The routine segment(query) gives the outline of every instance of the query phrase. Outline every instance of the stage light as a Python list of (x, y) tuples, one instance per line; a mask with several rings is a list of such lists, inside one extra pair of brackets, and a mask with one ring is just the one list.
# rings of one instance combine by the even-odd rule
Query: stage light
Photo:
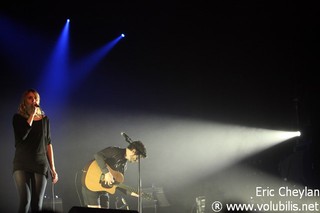
[(297, 136), (301, 136), (301, 132), (299, 131), (296, 132)]
[(70, 21), (70, 19), (67, 19), (68, 24)]
[(125, 37), (125, 34), (121, 34), (121, 37)]
[(280, 139), (286, 140), (290, 138), (297, 137), (301, 136), (301, 132), (299, 131), (279, 131), (278, 134), (277, 134), (274, 136)]

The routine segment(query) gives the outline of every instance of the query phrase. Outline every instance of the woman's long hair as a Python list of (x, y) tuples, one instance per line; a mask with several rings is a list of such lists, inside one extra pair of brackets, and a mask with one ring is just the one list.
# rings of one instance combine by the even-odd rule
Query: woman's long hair
[[(34, 89), (29, 89), (25, 91), (22, 95), (19, 106), (18, 107), (18, 114), (22, 115), (23, 117), (28, 118), (30, 116), (28, 112), (26, 102), (27, 96), (30, 92), (34, 94), (39, 102), (40, 102), (40, 96), (38, 92)], [(35, 113), (38, 114), (36, 115), (42, 116), (43, 114), (41, 109)]]

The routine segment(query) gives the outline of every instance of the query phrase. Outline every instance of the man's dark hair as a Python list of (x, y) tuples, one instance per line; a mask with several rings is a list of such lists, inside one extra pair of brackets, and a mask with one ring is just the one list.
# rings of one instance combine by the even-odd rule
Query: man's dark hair
[(135, 154), (140, 155), (141, 155), (142, 158), (146, 158), (146, 149), (144, 145), (141, 141), (133, 141), (133, 142), (129, 144), (127, 148), (131, 150), (136, 149), (137, 153)]

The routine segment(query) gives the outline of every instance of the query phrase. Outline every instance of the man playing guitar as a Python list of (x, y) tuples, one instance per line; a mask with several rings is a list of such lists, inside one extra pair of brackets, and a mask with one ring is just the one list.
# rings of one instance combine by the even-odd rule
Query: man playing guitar
[[(129, 187), (128, 187), (121, 183), (124, 181), (124, 173), (127, 166), (127, 162), (133, 163), (138, 162), (140, 154), (140, 159), (146, 157), (146, 149), (143, 143), (139, 141), (134, 141), (125, 148), (115, 147), (108, 147), (94, 154), (94, 160), (90, 161), (83, 170), (82, 181), (82, 192), (84, 204), (86, 207), (101, 208), (100, 199), (99, 199), (102, 194), (108, 197), (109, 194), (114, 194), (116, 190), (118, 190), (128, 195), (137, 197), (139, 196), (137, 192)], [(109, 206), (105, 207), (109, 209)]]

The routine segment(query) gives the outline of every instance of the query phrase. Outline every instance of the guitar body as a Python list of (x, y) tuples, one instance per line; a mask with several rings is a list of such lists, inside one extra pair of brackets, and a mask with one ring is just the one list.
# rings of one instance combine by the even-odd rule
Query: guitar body
[(115, 181), (114, 184), (110, 185), (106, 184), (105, 182), (101, 180), (103, 174), (100, 168), (95, 160), (93, 160), (93, 161), (89, 163), (83, 177), (83, 183), (89, 190), (97, 192), (98, 191), (105, 191), (111, 194), (114, 194), (118, 185), (119, 184), (120, 184), (124, 181), (124, 177), (122, 173), (119, 172), (114, 170), (110, 167), (107, 164), (107, 167), (109, 171), (113, 176)]

